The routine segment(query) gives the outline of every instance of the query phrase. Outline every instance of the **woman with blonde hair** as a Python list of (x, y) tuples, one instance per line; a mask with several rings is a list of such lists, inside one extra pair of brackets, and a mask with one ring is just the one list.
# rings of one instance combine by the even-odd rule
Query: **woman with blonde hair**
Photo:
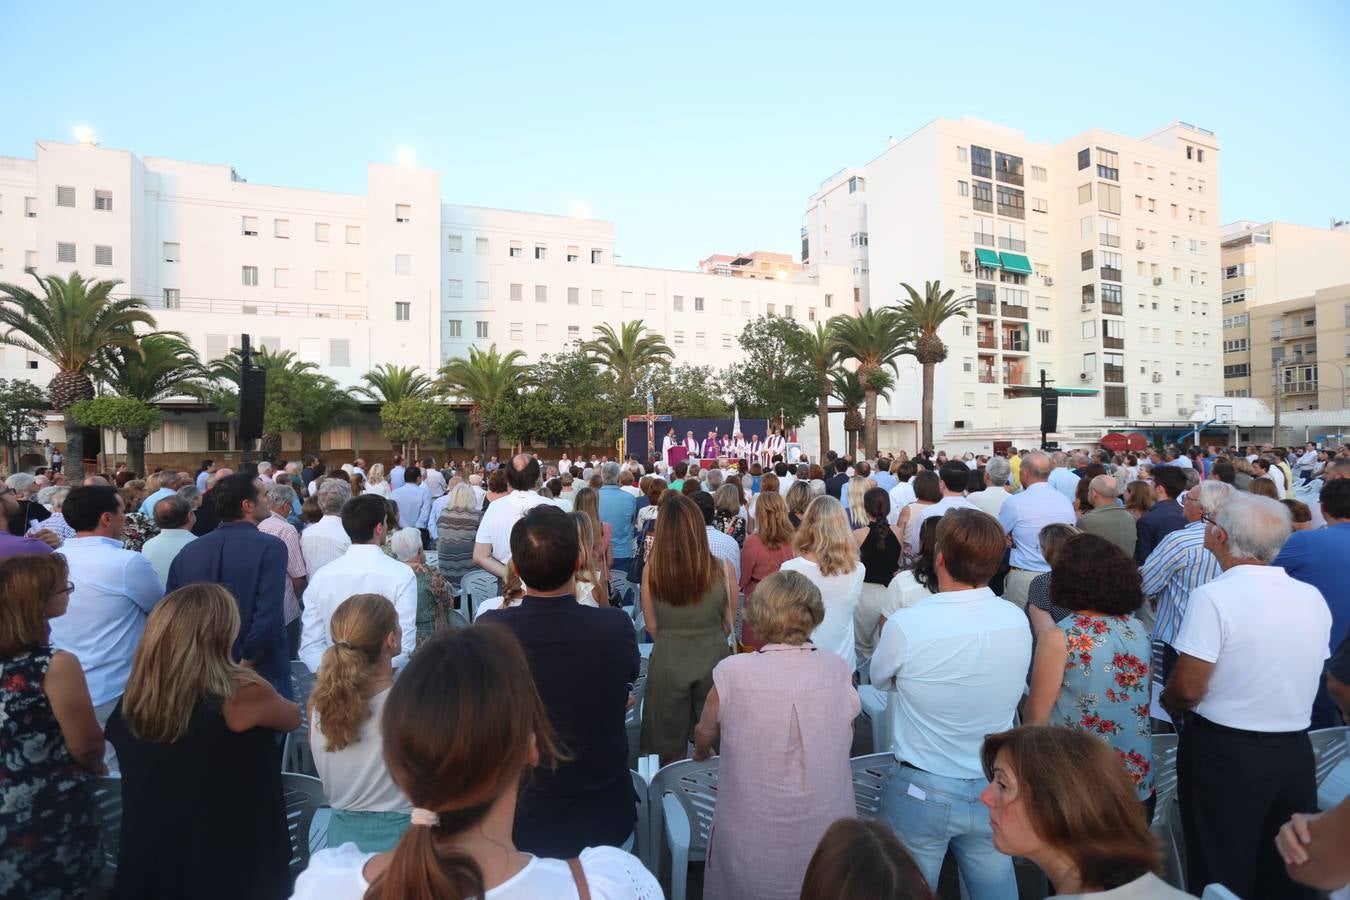
[(1143, 516), (1154, 504), (1156, 497), (1153, 487), (1145, 481), (1136, 480), (1128, 483), (1123, 496), (1125, 509), (1137, 520)]
[(481, 513), (476, 495), (471, 485), (461, 482), (449, 489), (449, 499), (439, 513), (436, 524), (437, 567), (452, 589), (458, 588), (461, 578), (474, 568), (473, 553), (477, 530), (481, 519)]
[(736, 611), (736, 578), (732, 563), (712, 556), (703, 514), (695, 503), (686, 496), (669, 491), (662, 497), (651, 552), (641, 578), (641, 602), (646, 628), (654, 640), (642, 714), (641, 753), (659, 753), (662, 764), (685, 757), (691, 730), (701, 715), (705, 699), (712, 686), (712, 670), (730, 651), (726, 640), (733, 630)]
[(302, 722), (298, 705), (283, 698), (255, 671), (234, 661), (230, 653), (241, 623), (234, 597), (222, 585), (200, 583), (185, 586), (162, 598), (148, 617), (124, 693), (107, 724), (107, 736), (116, 749), (121, 772), (123, 814), (113, 894), (147, 900), (158, 898), (285, 898), (289, 892), (290, 847), (282, 795), (276, 733), (295, 730)]
[(484, 613), (495, 610), (519, 606), (525, 595), (525, 586), (513, 562), (507, 562), (505, 576), (502, 583), (503, 595), (482, 601), (475, 612), (475, 620)]
[(597, 567), (601, 567), (604, 572), (608, 572), (612, 566), (612, 526), (602, 521), (599, 512), (599, 493), (596, 488), (584, 487), (575, 492), (573, 503), (573, 511), (587, 515), (591, 520), (594, 538), (590, 549)]
[(593, 519), (588, 513), (574, 511), (568, 514), (576, 525), (583, 559), (581, 566), (575, 574), (574, 585), (576, 601), (584, 605), (595, 606), (609, 606), (607, 577), (593, 551), (595, 533)]
[(800, 527), (801, 520), (805, 513), (806, 508), (813, 498), (809, 483), (798, 480), (791, 485), (787, 492), (786, 499), (789, 522), (794, 529)]
[(852, 476), (847, 483), (845, 511), (847, 515), (850, 530), (864, 529), (868, 526), (869, 518), (866, 510), (865, 499), (866, 493), (872, 486), (870, 479), (859, 476)]
[(645, 900), (662, 896), (659, 884), (638, 860), (616, 847), (586, 847), (572, 860), (538, 857), (518, 850), (513, 837), (520, 786), (532, 769), (554, 766), (564, 756), (519, 643), (504, 626), (485, 624), (440, 634), (413, 657), (390, 691), (383, 713), (384, 756), (390, 776), (412, 803), (411, 825), (391, 851), (375, 854), (349, 844), (317, 851), (295, 885), (294, 900), (462, 900), (466, 898), (542, 898), (588, 896), (610, 900)]
[(365, 491), (377, 494), (388, 499), (392, 491), (386, 476), (384, 467), (382, 463), (374, 463), (367, 472)]
[(720, 774), (705, 877), (704, 897), (796, 898), (801, 887), (810, 852), (834, 820), (855, 814), (849, 754), (860, 703), (852, 682), (853, 670), (834, 654), (820, 652), (808, 639), (826, 615), (818, 588), (802, 573), (780, 571), (765, 578), (749, 601), (746, 616), (766, 642), (758, 653), (736, 655), (718, 663), (695, 735), (695, 760), (707, 759), (720, 739)]
[(49, 900), (82, 896), (104, 865), (99, 848), (99, 819), (93, 792), (93, 776), (103, 772), (105, 747), (81, 664), (73, 654), (52, 648), (49, 620), (66, 614), (71, 586), (66, 558), (59, 553), (25, 554), (0, 562), (0, 712), (0, 747), (4, 747), (4, 776), (0, 780), (0, 809), (4, 809), (3, 883), (6, 895)]
[(780, 570), (800, 572), (813, 582), (820, 591), (825, 609), (824, 621), (813, 632), (811, 640), (818, 648), (840, 655), (853, 671), (857, 666), (854, 629), (854, 613), (861, 597), (864, 569), (842, 505), (835, 498), (825, 496), (812, 499), (793, 542), (798, 557), (784, 562)]
[(383, 759), (380, 719), (393, 682), (392, 659), (401, 652), (401, 632), (396, 611), (389, 599), (377, 594), (357, 594), (340, 603), (329, 621), (333, 642), (325, 652), (309, 699), (309, 740), (316, 768), (333, 811), (328, 830), (329, 845), (338, 846), (350, 841), (367, 853), (392, 849), (408, 826), (411, 804), (391, 779)]

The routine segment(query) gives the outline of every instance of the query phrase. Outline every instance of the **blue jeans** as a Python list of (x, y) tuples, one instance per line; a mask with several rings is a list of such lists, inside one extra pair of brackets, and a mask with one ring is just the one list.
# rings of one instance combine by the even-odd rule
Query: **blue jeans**
[(883, 793), (882, 813), (887, 823), (914, 858), (935, 895), (947, 846), (953, 847), (962, 882), (972, 900), (1018, 900), (1018, 891), (1012, 860), (994, 847), (987, 808), (978, 799), (988, 782), (984, 779), (963, 779), (940, 776), (896, 764), (888, 775)]

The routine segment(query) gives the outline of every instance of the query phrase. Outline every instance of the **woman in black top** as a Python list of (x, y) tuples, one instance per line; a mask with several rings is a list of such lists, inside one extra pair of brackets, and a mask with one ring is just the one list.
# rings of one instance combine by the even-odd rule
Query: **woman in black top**
[(290, 849), (280, 779), (280, 762), (275, 732), (295, 730), (301, 722), (299, 706), (284, 699), (256, 673), (232, 660), (230, 651), (240, 626), (239, 612), (229, 591), (218, 584), (191, 584), (169, 594), (150, 612), (125, 691), (109, 721), (105, 733), (116, 749), (122, 776), (123, 816), (113, 896), (143, 900), (158, 898), (286, 898), (290, 892)]
[(864, 494), (864, 508), (868, 517), (868, 525), (854, 530), (854, 536), (860, 548), (860, 559), (865, 569), (864, 584), (887, 586), (899, 569), (902, 554), (901, 533), (897, 526), (889, 525), (890, 499), (887, 490), (874, 486)]

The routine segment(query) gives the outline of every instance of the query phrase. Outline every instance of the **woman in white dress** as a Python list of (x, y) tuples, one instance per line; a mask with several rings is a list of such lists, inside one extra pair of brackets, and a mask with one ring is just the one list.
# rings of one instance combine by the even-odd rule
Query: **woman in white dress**
[(411, 825), (391, 852), (367, 853), (350, 843), (315, 853), (294, 887), (295, 900), (396, 900), (407, 897), (474, 897), (504, 900), (583, 896), (611, 900), (654, 900), (663, 896), (658, 882), (636, 858), (615, 847), (585, 848), (575, 860), (542, 859), (516, 849), (512, 838), (519, 784), (532, 767), (552, 764), (560, 755), (557, 742), (521, 647), (507, 629), (486, 625), (443, 632), (419, 649), (390, 691), (383, 715), (384, 756), (390, 775), (412, 802)]
[(377, 494), (387, 499), (391, 493), (391, 487), (386, 476), (384, 466), (380, 463), (374, 463), (367, 473), (364, 492)]
[(852, 672), (857, 666), (854, 629), (854, 613), (861, 596), (865, 571), (843, 507), (834, 497), (822, 496), (811, 501), (795, 535), (794, 546), (798, 556), (783, 563), (779, 571), (799, 571), (813, 582), (820, 591), (825, 609), (824, 619), (811, 635), (811, 641), (822, 650), (833, 652), (842, 657)]

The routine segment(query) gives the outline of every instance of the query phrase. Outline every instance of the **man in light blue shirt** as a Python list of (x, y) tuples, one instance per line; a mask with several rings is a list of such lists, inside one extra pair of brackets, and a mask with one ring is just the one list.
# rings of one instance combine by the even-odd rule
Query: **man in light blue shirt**
[[(620, 464), (611, 461), (603, 464), (600, 470), (602, 485), (598, 495), (599, 514), (602, 522), (610, 525), (612, 530), (611, 542), (613, 559), (613, 568), (626, 572), (629, 568), (634, 546), (633, 522), (636, 514), (636, 499), (630, 494), (622, 490), (618, 484)], [(713, 490), (710, 477), (709, 489)]]
[(1072, 503), (1075, 499), (1080, 479), (1073, 469), (1069, 467), (1069, 460), (1065, 453), (1057, 451), (1051, 456), (1053, 467), (1048, 480), (1049, 484), (1067, 498)]
[(203, 460), (195, 482), (198, 491), (204, 494), (206, 491), (215, 468), (213, 460)]
[(1031, 658), (1031, 634), (1023, 612), (996, 596), (987, 584), (1000, 568), (1005, 548), (1004, 534), (993, 517), (974, 509), (953, 509), (941, 518), (937, 532), (935, 563), (939, 592), (893, 614), (886, 622), (870, 665), (872, 684), (897, 692), (891, 708), (891, 750), (896, 760), (882, 794), (882, 816), (914, 858), (933, 890), (949, 845), (956, 855), (964, 884), (972, 897), (1017, 900), (1018, 890), (1011, 860), (994, 847), (988, 810), (978, 799), (988, 784), (979, 756), (985, 735), (1011, 729)]
[(176, 471), (166, 470), (159, 473), (160, 488), (146, 497), (137, 511), (143, 516), (153, 521), (155, 504), (168, 497), (175, 495), (181, 484), (180, 474)]
[(162, 585), (167, 583), (170, 566), (182, 548), (197, 537), (190, 531), (195, 521), (195, 514), (186, 500), (176, 494), (158, 501), (155, 507), (155, 522), (160, 530), (156, 536), (146, 541), (140, 552), (152, 565)]
[(1004, 598), (1025, 609), (1029, 585), (1036, 575), (1051, 571), (1040, 550), (1039, 533), (1044, 526), (1055, 523), (1072, 525), (1077, 521), (1072, 502), (1048, 483), (1051, 463), (1045, 453), (1037, 451), (1029, 454), (1022, 460), (1018, 477), (1024, 489), (1003, 502), (998, 518), (1011, 543), (1010, 570), (1004, 582)]
[(404, 472), (404, 482), (402, 486), (392, 491), (389, 497), (399, 508), (400, 527), (413, 527), (422, 531), (424, 538), (424, 548), (429, 542), (428, 524), (431, 502), (431, 498), (422, 484), (422, 471), (416, 466), (408, 466)]
[(120, 538), (125, 524), (125, 510), (115, 489), (104, 484), (74, 487), (63, 505), (64, 517), (77, 534), (57, 551), (66, 557), (74, 587), (66, 614), (51, 620), (52, 645), (75, 654), (82, 665), (98, 719), (102, 725), (123, 692), (147, 616), (163, 595), (163, 587), (150, 562), (134, 551), (123, 549)]
[(873, 478), (878, 486), (889, 492), (895, 488), (899, 483), (899, 479), (890, 470), (892, 465), (895, 465), (894, 461), (884, 458), (879, 458), (876, 463), (876, 471)]

